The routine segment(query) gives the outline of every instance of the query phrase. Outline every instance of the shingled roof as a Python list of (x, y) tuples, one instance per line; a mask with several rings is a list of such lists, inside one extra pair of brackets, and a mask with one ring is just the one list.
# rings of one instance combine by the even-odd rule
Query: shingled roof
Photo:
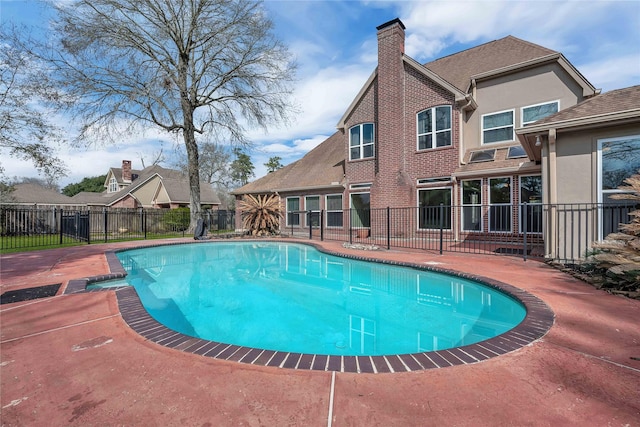
[(595, 120), (603, 120), (608, 116), (625, 113), (640, 118), (640, 85), (629, 87), (610, 91), (588, 99), (580, 103), (560, 111), (550, 116), (544, 118), (531, 125), (524, 128), (524, 133), (530, 128), (536, 128), (550, 124), (567, 122), (582, 119), (592, 118)]
[[(139, 188), (156, 175), (161, 177), (165, 188), (170, 198), (172, 203), (188, 203), (190, 199), (190, 190), (188, 179), (182, 172), (177, 170), (164, 168), (158, 165), (153, 165), (137, 172), (132, 184), (114, 193), (99, 193), (81, 192), (72, 197), (73, 202), (77, 204), (100, 205), (108, 206), (123, 198), (128, 194)], [(201, 181), (201, 204), (220, 204), (219, 198), (210, 184)], [(118, 170), (120, 168), (111, 168), (111, 171)]]
[(20, 204), (56, 205), (73, 205), (77, 204), (73, 199), (52, 189), (46, 188), (40, 185), (31, 183), (14, 184), (14, 190), (11, 194), (12, 202)]
[(510, 36), (490, 42), (426, 63), (424, 67), (434, 72), (460, 90), (466, 92), (473, 76), (479, 75), (517, 65), (544, 58), (556, 58), (561, 54), (550, 49)]
[(345, 150), (340, 132), (336, 132), (300, 159), (284, 167), (233, 191), (232, 194), (252, 194), (280, 192), (339, 187), (341, 192), (343, 188), (345, 157)]

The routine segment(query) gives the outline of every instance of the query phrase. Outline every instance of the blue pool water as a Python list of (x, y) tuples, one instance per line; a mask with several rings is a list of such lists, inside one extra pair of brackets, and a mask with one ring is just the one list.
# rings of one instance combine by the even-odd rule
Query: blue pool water
[(524, 319), (526, 312), (521, 304), (503, 293), (466, 279), (410, 268), (348, 259), (324, 254), (307, 245), (271, 242), (229, 242), (166, 246), (124, 251), (117, 255), (128, 274), (126, 282), (134, 286), (149, 314), (169, 328), (191, 336), (226, 343), (271, 350), (332, 355), (387, 355), (439, 350), (475, 343), (500, 334), (514, 327)]

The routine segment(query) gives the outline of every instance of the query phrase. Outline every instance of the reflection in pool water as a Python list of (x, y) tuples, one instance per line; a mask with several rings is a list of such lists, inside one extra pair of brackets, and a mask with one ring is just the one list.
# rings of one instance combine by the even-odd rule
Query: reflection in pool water
[(128, 274), (126, 281), (135, 287), (148, 313), (168, 327), (188, 335), (225, 343), (272, 350), (333, 355), (384, 355), (423, 352), (467, 345), (496, 336), (514, 327), (524, 319), (526, 313), (522, 305), (507, 295), (469, 280), (417, 269), (348, 259), (325, 254), (305, 245), (271, 242), (226, 242), (155, 247), (125, 251), (117, 254)]

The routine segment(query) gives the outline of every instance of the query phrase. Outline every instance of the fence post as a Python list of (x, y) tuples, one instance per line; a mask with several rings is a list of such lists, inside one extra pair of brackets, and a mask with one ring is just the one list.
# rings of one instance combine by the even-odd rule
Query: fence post
[(309, 210), (307, 212), (307, 223), (309, 227), (309, 239), (312, 240), (312, 233), (313, 225), (311, 219), (312, 212), (313, 211)]
[(324, 210), (321, 210), (320, 213), (319, 221), (320, 231), (320, 240), (323, 241), (324, 239)]
[(104, 242), (107, 243), (107, 237), (108, 223), (108, 212), (106, 207), (104, 208), (103, 209), (103, 215), (104, 235)]
[(390, 250), (390, 233), (391, 221), (390, 217), (391, 211), (390, 207), (388, 205), (387, 210), (387, 235), (387, 249)]
[(61, 206), (60, 211), (60, 215), (59, 240), (59, 244), (62, 245), (63, 243), (63, 209)]
[(523, 259), (526, 263), (527, 257), (527, 214), (528, 206), (526, 202), (524, 202), (523, 205), (524, 212), (520, 219), (522, 223), (523, 233)]
[(349, 213), (349, 243), (350, 245), (353, 244), (353, 237), (352, 218), (353, 213), (351, 207), (348, 211)]
[(520, 213), (521, 211), (522, 213), (520, 217), (520, 222), (522, 225), (522, 230), (523, 238), (522, 243), (524, 247), (522, 249), (522, 255), (524, 260), (527, 261), (527, 202), (524, 202), (521, 207)]
[(142, 216), (141, 221), (142, 219), (142, 224), (144, 232), (144, 238), (146, 241), (147, 237), (147, 213), (145, 209), (143, 208), (141, 208), (141, 212)]
[(443, 229), (444, 223), (443, 225), (444, 217), (444, 207), (443, 203), (440, 203), (439, 211), (440, 219), (440, 226), (439, 247), (440, 245), (439, 252), (441, 256), (443, 253)]

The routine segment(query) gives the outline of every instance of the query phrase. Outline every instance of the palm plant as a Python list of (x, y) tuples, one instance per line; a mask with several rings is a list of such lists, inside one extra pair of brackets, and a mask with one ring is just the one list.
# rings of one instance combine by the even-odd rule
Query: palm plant
[(259, 236), (277, 234), (279, 230), (280, 219), (282, 212), (279, 196), (273, 194), (269, 195), (246, 195), (239, 203), (239, 207), (243, 214), (243, 228), (247, 230), (252, 236)]
[[(619, 289), (627, 289), (639, 293), (637, 289), (640, 284), (640, 209), (636, 209), (629, 214), (632, 218), (629, 224), (620, 224), (620, 231), (608, 235), (605, 240), (594, 245), (600, 252), (592, 257), (600, 268), (606, 269), (606, 273), (611, 285)], [(626, 192), (610, 196), (616, 199), (632, 200), (640, 203), (640, 173), (627, 178), (624, 182), (628, 185), (618, 187)]]

